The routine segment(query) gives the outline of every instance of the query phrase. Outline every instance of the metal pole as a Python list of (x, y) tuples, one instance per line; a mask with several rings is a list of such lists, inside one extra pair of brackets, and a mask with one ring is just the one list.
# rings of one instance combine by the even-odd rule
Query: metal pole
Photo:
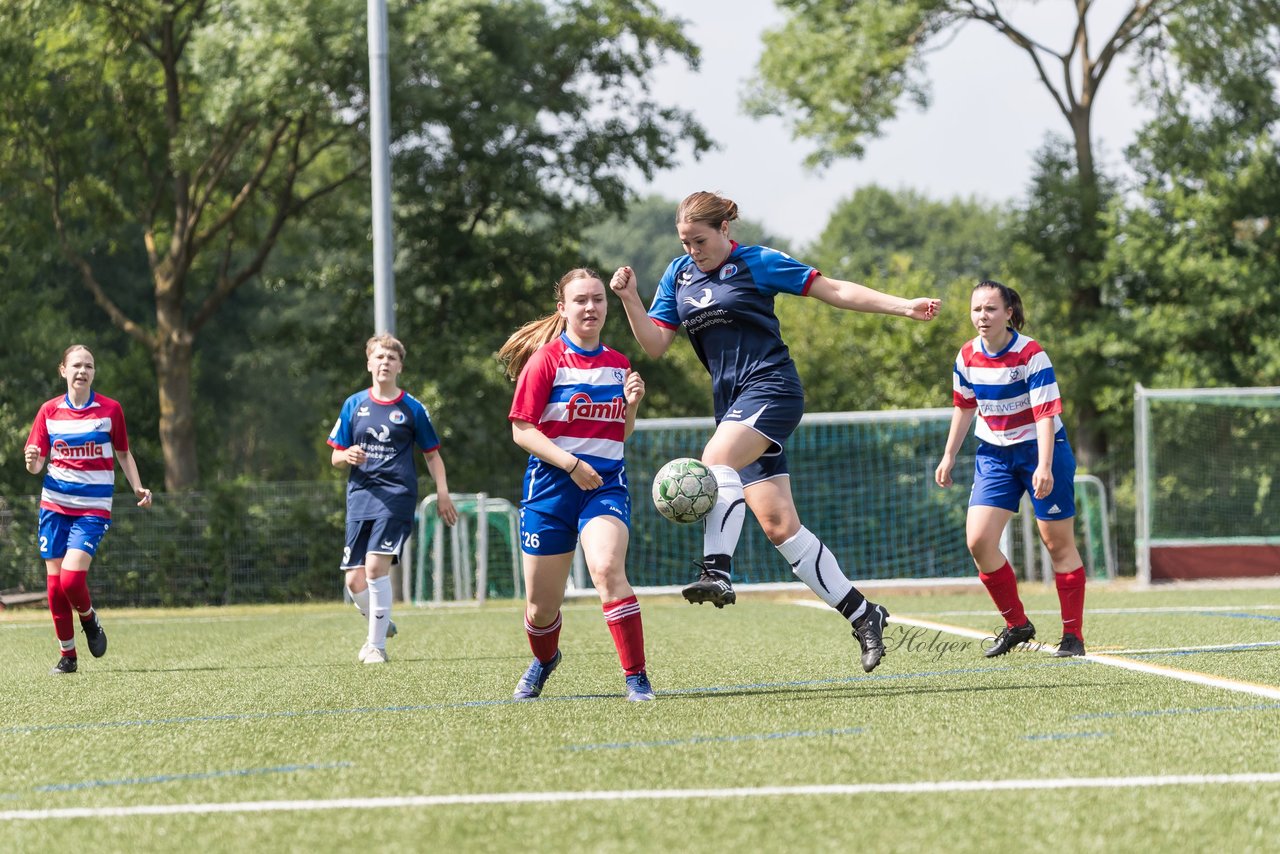
[(392, 265), (393, 249), (391, 222), (390, 147), (387, 48), (387, 16), (385, 0), (368, 0), (368, 42), (370, 73), (370, 121), (374, 290), (374, 333), (395, 334), (395, 289)]

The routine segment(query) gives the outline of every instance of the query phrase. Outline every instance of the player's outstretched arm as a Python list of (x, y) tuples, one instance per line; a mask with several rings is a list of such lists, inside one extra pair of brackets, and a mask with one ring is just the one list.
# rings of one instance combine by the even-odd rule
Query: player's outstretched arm
[(809, 295), (837, 308), (868, 313), (877, 313), (900, 316), (922, 321), (932, 320), (940, 310), (941, 300), (932, 298), (907, 299), (890, 295), (857, 283), (829, 278), (820, 275), (810, 284)]

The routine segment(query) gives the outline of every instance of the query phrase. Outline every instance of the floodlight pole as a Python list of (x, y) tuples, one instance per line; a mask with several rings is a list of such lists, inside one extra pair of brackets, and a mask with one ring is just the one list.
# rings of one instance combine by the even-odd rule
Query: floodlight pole
[(385, 0), (368, 0), (368, 42), (370, 77), (370, 122), (374, 288), (374, 334), (395, 334), (395, 287), (392, 261), (394, 252), (392, 237), (391, 202), (389, 108), (387, 46), (387, 16)]

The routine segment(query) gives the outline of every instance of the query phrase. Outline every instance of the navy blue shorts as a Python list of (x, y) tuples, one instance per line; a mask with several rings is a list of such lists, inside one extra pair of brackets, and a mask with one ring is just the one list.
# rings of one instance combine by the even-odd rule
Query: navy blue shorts
[(553, 497), (523, 504), (520, 510), (520, 537), (522, 552), (532, 555), (558, 555), (575, 551), (581, 529), (595, 517), (609, 515), (619, 518), (629, 529), (631, 508), (628, 490), (621, 478), (611, 478), (610, 482), (594, 490), (582, 490), (572, 484)]
[(743, 484), (747, 486), (771, 478), (790, 474), (784, 445), (799, 424), (804, 411), (804, 396), (780, 396), (760, 390), (748, 389), (733, 401), (718, 423), (735, 422), (751, 427), (770, 441), (770, 447), (757, 459), (738, 471)]
[(76, 549), (93, 556), (110, 526), (110, 519), (98, 516), (73, 516), (46, 509), (40, 509), (38, 520), (38, 536), (41, 558), (46, 560), (63, 558), (69, 549)]
[(399, 563), (402, 549), (413, 529), (413, 520), (384, 517), (379, 519), (347, 521), (346, 538), (341, 568), (344, 572), (365, 565), (367, 553), (391, 555), (393, 565)]
[(996, 446), (980, 441), (977, 448), (974, 483), (968, 505), (991, 506), (1017, 512), (1023, 493), (1029, 495), (1037, 520), (1052, 521), (1075, 517), (1074, 486), (1076, 460), (1065, 434), (1055, 438), (1052, 468), (1054, 486), (1049, 495), (1041, 499), (1034, 498), (1032, 478), (1038, 463), (1037, 441), (1029, 441), (1010, 446)]

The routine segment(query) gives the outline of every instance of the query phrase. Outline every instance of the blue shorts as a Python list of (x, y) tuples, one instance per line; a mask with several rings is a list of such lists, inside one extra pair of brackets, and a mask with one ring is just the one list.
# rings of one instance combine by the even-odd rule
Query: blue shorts
[(738, 471), (744, 486), (789, 473), (784, 444), (799, 424), (804, 411), (804, 396), (779, 396), (759, 390), (748, 389), (733, 401), (717, 423), (732, 422), (741, 423), (757, 431), (771, 442), (769, 448), (756, 460)]
[(393, 565), (399, 563), (401, 550), (413, 529), (413, 520), (384, 517), (376, 519), (348, 521), (346, 527), (346, 537), (341, 567), (344, 572), (365, 565), (367, 553), (391, 555)]
[(70, 549), (80, 550), (94, 556), (101, 540), (110, 527), (110, 519), (98, 516), (73, 516), (46, 509), (40, 509), (38, 520), (38, 537), (41, 559), (62, 559)]
[(575, 551), (581, 529), (590, 521), (599, 516), (615, 516), (630, 528), (630, 501), (627, 485), (612, 477), (610, 482), (594, 490), (583, 490), (575, 486), (565, 489), (557, 496), (523, 504), (520, 510), (520, 539), (522, 552), (532, 555), (559, 555)]
[(1076, 460), (1064, 432), (1055, 437), (1052, 467), (1054, 482), (1053, 490), (1045, 498), (1035, 499), (1032, 483), (1032, 476), (1038, 464), (1037, 442), (1029, 441), (1010, 446), (997, 446), (979, 441), (977, 450), (974, 483), (968, 506), (993, 506), (1017, 513), (1024, 492), (1029, 495), (1036, 518), (1046, 522), (1075, 517), (1074, 486)]

